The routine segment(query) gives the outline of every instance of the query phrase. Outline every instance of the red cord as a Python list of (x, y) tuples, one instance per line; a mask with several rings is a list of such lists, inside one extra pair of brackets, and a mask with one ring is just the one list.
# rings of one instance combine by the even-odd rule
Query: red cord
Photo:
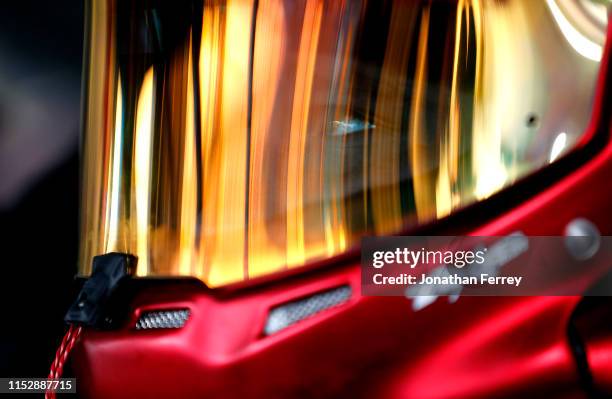
[[(82, 330), (82, 326), (76, 326), (71, 324), (56, 352), (55, 358), (51, 366), (48, 379), (52, 379), (61, 378), (63, 371), (63, 369), (70, 352), (76, 343), (81, 334)], [(45, 394), (45, 399), (56, 399), (55, 391), (48, 390)]]

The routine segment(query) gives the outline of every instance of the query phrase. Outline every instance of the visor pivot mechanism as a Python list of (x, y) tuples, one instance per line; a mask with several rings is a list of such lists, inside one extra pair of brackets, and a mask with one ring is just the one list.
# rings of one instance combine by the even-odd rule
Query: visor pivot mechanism
[[(64, 318), (65, 322), (69, 324), (69, 328), (58, 349), (54, 360), (51, 366), (48, 378), (52, 380), (57, 379), (62, 376), (64, 366), (72, 349), (81, 335), (83, 327), (108, 328), (112, 325), (111, 311), (114, 306), (111, 300), (121, 283), (134, 274), (137, 258), (131, 255), (122, 253), (110, 253), (94, 257), (91, 277), (85, 282), (75, 301), (70, 307)], [(56, 399), (55, 393), (51, 388), (45, 392), (45, 399)]]
[(94, 257), (91, 277), (85, 282), (75, 301), (70, 307), (64, 318), (66, 323), (102, 329), (109, 328), (113, 321), (111, 314), (112, 308), (112, 298), (121, 284), (123, 282), (134, 274), (137, 257), (123, 253), (109, 253)]

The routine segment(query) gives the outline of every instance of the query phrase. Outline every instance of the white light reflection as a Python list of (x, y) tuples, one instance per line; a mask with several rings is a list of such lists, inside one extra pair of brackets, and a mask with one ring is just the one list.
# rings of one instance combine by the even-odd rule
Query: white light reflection
[(111, 198), (109, 222), (108, 230), (109, 232), (106, 248), (106, 252), (110, 252), (117, 246), (119, 225), (120, 184), (121, 180), (121, 162), (123, 147), (122, 143), (123, 123), (123, 105), (121, 77), (118, 76), (117, 90), (115, 110), (115, 121), (113, 141), (112, 169), (111, 180)]
[(555, 20), (566, 40), (574, 49), (577, 52), (584, 57), (593, 61), (599, 62), (601, 59), (603, 50), (602, 46), (590, 40), (581, 33), (570, 23), (554, 0), (546, 0), (548, 6)]
[(551, 163), (558, 158), (558, 156), (562, 153), (566, 146), (567, 142), (567, 134), (564, 132), (560, 132), (557, 136), (554, 141), (551, 149), (549, 161)]

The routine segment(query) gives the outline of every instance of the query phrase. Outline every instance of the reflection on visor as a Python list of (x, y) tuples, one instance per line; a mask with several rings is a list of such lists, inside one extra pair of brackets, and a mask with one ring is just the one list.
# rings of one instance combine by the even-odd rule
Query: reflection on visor
[(335, 255), (357, 244), (363, 234), (386, 234), (443, 217), (464, 205), (486, 198), (524, 175), (560, 157), (577, 142), (588, 123), (607, 21), (605, 7), (591, 1), (480, 0), (438, 1), (277, 0), (135, 1), (91, 0), (89, 10), (89, 58), (85, 101), (81, 273), (89, 274), (92, 255), (113, 251), (129, 252), (138, 256), (138, 275), (193, 275), (213, 287), (276, 272)]

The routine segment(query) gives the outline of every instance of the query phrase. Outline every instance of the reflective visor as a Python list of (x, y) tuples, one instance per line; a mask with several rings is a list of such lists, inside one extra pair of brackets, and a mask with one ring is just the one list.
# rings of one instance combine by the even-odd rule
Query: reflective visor
[(116, 250), (138, 256), (138, 276), (196, 276), (212, 288), (246, 280), (332, 257), (357, 245), (364, 234), (389, 234), (443, 217), (464, 206), (487, 197), (563, 155), (578, 142), (589, 121), (607, 24), (606, 8), (596, 1), (471, 0), (449, 1), (309, 0), (146, 1), (90, 0), (89, 5), (84, 116), (81, 274), (89, 274), (92, 256)]

